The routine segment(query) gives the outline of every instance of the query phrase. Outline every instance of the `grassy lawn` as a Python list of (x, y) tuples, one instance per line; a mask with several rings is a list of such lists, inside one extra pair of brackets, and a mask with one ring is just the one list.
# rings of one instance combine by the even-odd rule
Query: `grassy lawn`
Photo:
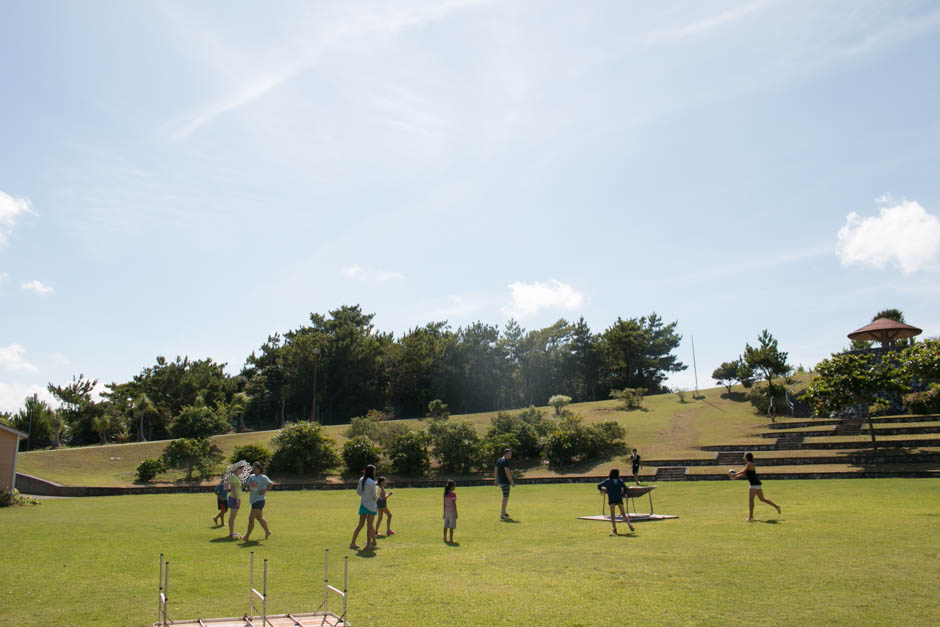
[[(678, 625), (811, 624), (937, 624), (940, 619), (935, 590), (940, 574), (940, 513), (940, 482), (924, 480), (769, 481), (766, 495), (783, 506), (782, 517), (758, 502), (758, 522), (745, 523), (747, 489), (743, 482), (662, 484), (655, 494), (656, 512), (679, 514), (679, 520), (638, 524), (637, 535), (611, 537), (606, 523), (576, 520), (578, 515), (599, 513), (600, 499), (591, 485), (522, 486), (513, 491), (509, 509), (519, 522), (502, 524), (497, 518), (499, 495), (495, 488), (458, 488), (460, 517), (453, 547), (441, 543), (440, 489), (397, 490), (390, 502), (398, 535), (381, 541), (374, 554), (350, 554), (350, 620), (356, 625), (462, 624), (475, 625), (585, 625), (631, 621)], [(249, 550), (269, 560), (269, 606), (273, 612), (310, 611), (320, 603), (323, 548), (331, 550), (331, 584), (339, 582), (358, 503), (352, 491), (334, 492), (271, 492), (266, 514), (275, 535), (250, 547), (228, 541), (220, 530), (210, 528), (215, 504), (209, 495), (159, 495), (50, 500), (40, 506), (0, 509), (0, 526), (11, 541), (0, 557), (0, 618), (4, 624), (59, 625), (145, 625), (155, 620), (158, 555), (163, 551), (171, 563), (170, 618), (239, 616), (246, 611)]]

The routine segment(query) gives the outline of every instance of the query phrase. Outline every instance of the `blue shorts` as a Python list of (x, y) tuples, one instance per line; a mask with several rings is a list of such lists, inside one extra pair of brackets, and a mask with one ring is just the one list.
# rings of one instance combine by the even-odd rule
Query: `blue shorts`
[(230, 509), (234, 509), (238, 508), (238, 504), (237, 500), (233, 497), (229, 496), (227, 500), (228, 508)]
[(262, 500), (251, 503), (251, 507), (253, 510), (258, 509), (256, 510), (261, 510), (264, 508), (265, 504), (265, 500), (263, 498)]
[(360, 505), (359, 510), (359, 515), (373, 515), (377, 514), (377, 511), (373, 511), (369, 509), (362, 505)]
[(510, 493), (510, 484), (506, 483), (500, 483), (499, 486), (501, 490), (504, 497), (508, 498)]

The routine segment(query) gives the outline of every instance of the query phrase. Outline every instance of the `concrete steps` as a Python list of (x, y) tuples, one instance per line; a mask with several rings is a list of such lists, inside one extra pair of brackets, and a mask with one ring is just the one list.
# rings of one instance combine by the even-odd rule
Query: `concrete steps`
[(667, 466), (663, 467), (658, 467), (655, 477), (655, 481), (684, 481), (686, 476), (686, 467), (682, 466)]

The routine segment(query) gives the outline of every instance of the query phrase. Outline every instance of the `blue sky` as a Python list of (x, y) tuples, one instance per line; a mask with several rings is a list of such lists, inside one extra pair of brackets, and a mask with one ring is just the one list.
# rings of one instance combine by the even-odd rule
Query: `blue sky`
[[(380, 329), (398, 334), (431, 321), (504, 323), (514, 315), (527, 330), (583, 315), (596, 332), (617, 320), (657, 312), (684, 336), (679, 357), (691, 366), (694, 335), (700, 387), (712, 386), (709, 373), (767, 327), (796, 364), (810, 365), (849, 344), (845, 336), (883, 308), (897, 307), (928, 336), (940, 335), (940, 6), (920, 1), (568, 2), (413, 1), (378, 3), (119, 2), (39, 3), (13, 0), (0, 6), (0, 410), (16, 410), (25, 396), (80, 373), (105, 382), (127, 380), (159, 356), (213, 357), (234, 373), (271, 332), (296, 328), (316, 313), (359, 302)], [(670, 379), (674, 386), (693, 387), (692, 368)]]

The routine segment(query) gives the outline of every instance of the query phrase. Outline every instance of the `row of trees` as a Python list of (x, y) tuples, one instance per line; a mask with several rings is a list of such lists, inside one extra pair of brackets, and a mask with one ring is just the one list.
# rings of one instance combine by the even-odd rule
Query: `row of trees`
[(313, 418), (324, 424), (342, 423), (376, 408), (396, 417), (420, 417), (433, 399), (444, 399), (458, 413), (518, 408), (545, 402), (555, 393), (580, 401), (608, 398), (612, 390), (643, 387), (653, 393), (665, 391), (663, 383), (668, 375), (687, 368), (673, 353), (680, 341), (676, 322), (666, 323), (657, 314), (618, 320), (601, 333), (592, 332), (583, 318), (573, 323), (563, 319), (545, 328), (527, 331), (512, 319), (503, 328), (479, 322), (454, 330), (445, 322), (433, 322), (411, 330), (397, 338), (373, 327), (374, 314), (365, 314), (359, 306), (343, 306), (325, 315), (311, 314), (309, 324), (271, 337), (249, 356), (238, 376), (226, 376), (224, 363), (178, 357), (173, 361), (161, 357), (128, 382), (106, 384), (101, 400), (93, 397), (98, 381), (80, 376), (65, 386), (49, 385), (48, 390), (62, 407), (55, 409), (32, 397), (19, 413), (0, 418), (31, 435), (29, 447), (90, 444), (111, 441), (139, 441), (177, 437), (198, 438), (232, 429), (242, 430), (283, 426), (285, 422)]

